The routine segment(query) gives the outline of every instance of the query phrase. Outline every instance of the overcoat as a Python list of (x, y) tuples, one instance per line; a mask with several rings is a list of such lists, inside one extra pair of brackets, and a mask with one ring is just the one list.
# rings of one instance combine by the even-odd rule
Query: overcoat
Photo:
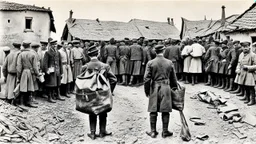
[(226, 49), (220, 52), (219, 70), (218, 73), (221, 74), (226, 74), (227, 70), (228, 72), (228, 67), (227, 56), (230, 50), (231, 49)]
[(134, 75), (141, 75), (141, 69), (143, 57), (143, 50), (141, 46), (137, 44), (134, 44), (130, 46), (130, 65), (129, 74)]
[(207, 60), (206, 68), (208, 64), (210, 64), (209, 68), (209, 72), (216, 73), (218, 73), (219, 69), (220, 52), (221, 48), (220, 47), (212, 46), (211, 46), (206, 53), (205, 58), (206, 62)]
[(63, 76), (61, 80), (61, 84), (65, 84), (70, 83), (73, 81), (73, 77), (71, 68), (70, 63), (70, 51), (67, 49), (62, 48), (58, 51), (60, 52), (61, 60), (62, 64)]
[(238, 63), (236, 68), (236, 72), (238, 76), (236, 77), (235, 82), (236, 83), (240, 85), (251, 86), (255, 86), (255, 81), (256, 75), (255, 70), (249, 70), (245, 71), (243, 68), (243, 66), (255, 66), (256, 64), (256, 54), (255, 54), (252, 52), (246, 55), (242, 52), (239, 56), (239, 58)]
[(122, 75), (126, 74), (126, 71), (128, 63), (128, 59), (129, 55), (130, 47), (125, 45), (122, 45), (118, 47), (119, 59), (119, 65), (118, 70), (119, 68), (119, 74)]
[(185, 73), (189, 73), (189, 70), (191, 62), (192, 56), (190, 54), (192, 50), (192, 46), (188, 45), (183, 48), (185, 49), (183, 49), (181, 54), (184, 59), (183, 68), (183, 72)]
[(179, 62), (181, 58), (181, 56), (180, 47), (176, 46), (170, 46), (166, 48), (164, 55), (164, 57), (172, 61), (173, 62), (176, 73), (181, 73), (182, 71), (181, 69), (182, 67)]
[(107, 45), (105, 48), (105, 56), (107, 59), (106, 63), (109, 64), (110, 68), (111, 66), (111, 71), (116, 75), (118, 74), (117, 63), (117, 58), (119, 57), (118, 55), (117, 46), (115, 45)]
[(6, 78), (6, 83), (5, 98), (9, 99), (13, 99), (14, 97), (13, 92), (16, 86), (17, 76), (17, 68), (16, 70), (17, 64), (17, 59), (20, 52), (21, 51), (17, 49), (13, 49), (8, 56), (7, 56), (3, 65), (3, 69), (2, 69), (4, 77)]
[(23, 92), (34, 92), (34, 91), (38, 90), (37, 79), (35, 78), (39, 75), (39, 71), (38, 62), (39, 62), (38, 57), (35, 53), (36, 52), (32, 50), (28, 48), (26, 49), (21, 50), (21, 52), (18, 56), (17, 65), (17, 77), (20, 81), (20, 91)]
[[(60, 86), (61, 79), (61, 75), (63, 74), (61, 58), (60, 53), (52, 48), (51, 48), (45, 53), (43, 63), (43, 71), (44, 71), (46, 75), (45, 76), (45, 86), (48, 87), (55, 87)], [(52, 67), (54, 68), (54, 72), (47, 74), (47, 71)]]
[(81, 73), (81, 68), (83, 64), (84, 55), (83, 50), (83, 49), (79, 47), (73, 47), (71, 50), (71, 60), (73, 67), (72, 66), (73, 70), (72, 68), (73, 79), (75, 80), (77, 76)]
[(190, 53), (191, 57), (192, 55), (191, 62), (189, 68), (189, 73), (202, 73), (202, 60), (201, 58), (205, 52), (205, 48), (201, 45), (199, 43), (195, 43), (191, 45), (192, 49), (192, 51)]
[(145, 73), (144, 78), (144, 88), (146, 96), (148, 96), (149, 100), (148, 107), (148, 112), (171, 112), (172, 110), (172, 96), (171, 89), (175, 87), (177, 88), (177, 80), (173, 64), (171, 61), (165, 58), (161, 55), (156, 55), (158, 56), (154, 59), (148, 62)]

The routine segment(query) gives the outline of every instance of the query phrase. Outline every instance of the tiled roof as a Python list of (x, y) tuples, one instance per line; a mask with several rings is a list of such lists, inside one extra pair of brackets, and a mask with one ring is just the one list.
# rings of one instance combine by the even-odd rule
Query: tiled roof
[(54, 23), (54, 18), (51, 10), (50, 9), (46, 9), (42, 7), (35, 6), (16, 3), (12, 2), (0, 1), (0, 11), (30, 11), (47, 12), (49, 14), (50, 20), (50, 29), (52, 32), (56, 32), (56, 29)]
[[(230, 24), (230, 28), (234, 30), (245, 30), (256, 29), (256, 3), (253, 3), (252, 6), (243, 13), (240, 15)], [(234, 28), (236, 29), (233, 29)]]
[(128, 23), (131, 23), (135, 25), (143, 36), (144, 37), (148, 39), (168, 39), (166, 38), (180, 39), (179, 34), (180, 33), (178, 29), (174, 26), (170, 24), (167, 23), (169, 22), (159, 22), (144, 20), (137, 19), (133, 19)]
[(180, 34), (182, 38), (188, 36), (191, 38), (195, 38), (196, 36), (200, 36), (204, 34), (207, 29), (213, 25), (216, 21), (217, 20), (205, 20), (191, 21), (184, 18), (182, 18), (182, 29)]
[(63, 32), (63, 37), (69, 32), (73, 37), (85, 40), (102, 40), (107, 41), (111, 39), (111, 38), (115, 38), (117, 40), (122, 40), (125, 38), (130, 38), (130, 39), (142, 37), (142, 36), (148, 39), (159, 39), (174, 38), (178, 38), (179, 40), (179, 31), (173, 26), (166, 23), (149, 21), (134, 19), (127, 23), (123, 22), (111, 21), (101, 21), (85, 19), (72, 19), (71, 21), (69, 20), (66, 21), (66, 25)]
[(4, 1), (0, 1), (0, 10), (5, 11), (23, 11), (27, 10), (34, 11), (40, 11), (51, 12), (51, 10), (49, 9), (45, 9), (45, 8), (32, 5), (19, 4), (17, 3)]

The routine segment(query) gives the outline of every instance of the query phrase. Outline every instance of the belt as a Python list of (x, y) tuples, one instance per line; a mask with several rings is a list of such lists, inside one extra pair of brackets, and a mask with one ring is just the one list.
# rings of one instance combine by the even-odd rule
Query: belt
[(154, 83), (163, 84), (168, 84), (169, 86), (170, 82), (169, 79), (164, 79), (166, 80), (160, 80), (154, 81)]
[(81, 61), (82, 59), (83, 58), (79, 59), (74, 59), (74, 61)]

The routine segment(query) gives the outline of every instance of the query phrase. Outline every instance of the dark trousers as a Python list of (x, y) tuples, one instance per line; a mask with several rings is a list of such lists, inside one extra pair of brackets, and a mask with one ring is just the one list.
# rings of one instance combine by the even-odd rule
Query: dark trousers
[[(99, 114), (99, 118), (100, 132), (105, 132), (106, 130), (107, 114), (108, 113), (101, 113), (103, 114)], [(90, 131), (93, 133), (97, 132), (96, 131), (97, 119), (97, 115), (91, 114), (89, 115), (89, 119)]]

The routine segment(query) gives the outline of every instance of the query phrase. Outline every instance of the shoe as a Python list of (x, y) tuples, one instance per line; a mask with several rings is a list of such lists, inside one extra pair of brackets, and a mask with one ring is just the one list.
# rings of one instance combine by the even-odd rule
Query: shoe
[(150, 132), (146, 132), (146, 134), (152, 138), (156, 138), (158, 134), (156, 131), (152, 131)]
[(169, 137), (173, 135), (173, 132), (167, 131), (163, 132), (162, 133), (162, 137), (164, 138)]
[(97, 139), (96, 138), (95, 132), (93, 135), (93, 133), (89, 133), (89, 134), (86, 135), (91, 138), (93, 140)]
[(101, 132), (99, 135), (99, 137), (103, 138), (103, 137), (107, 136), (111, 136), (112, 134), (112, 132), (108, 132), (104, 131), (106, 132)]

